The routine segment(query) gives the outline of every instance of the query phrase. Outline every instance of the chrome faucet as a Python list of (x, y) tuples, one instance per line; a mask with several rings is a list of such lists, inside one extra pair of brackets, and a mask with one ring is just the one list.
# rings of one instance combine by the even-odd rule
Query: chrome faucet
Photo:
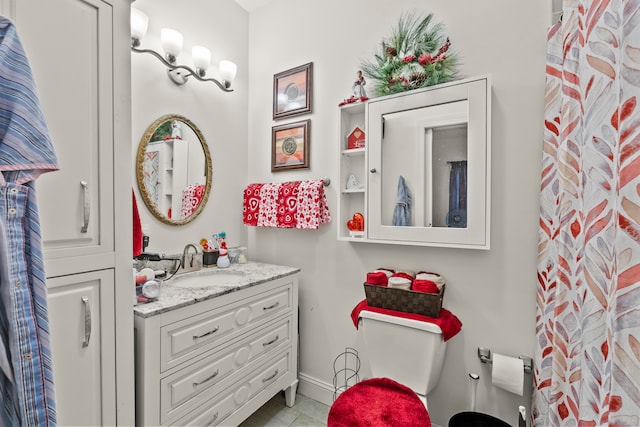
[(194, 255), (191, 255), (189, 262), (189, 264), (187, 267), (187, 258), (189, 254), (189, 249), (192, 247), (196, 255), (198, 252), (196, 246), (192, 244), (187, 244), (184, 249), (181, 261), (181, 265), (183, 269), (190, 269), (194, 268)]

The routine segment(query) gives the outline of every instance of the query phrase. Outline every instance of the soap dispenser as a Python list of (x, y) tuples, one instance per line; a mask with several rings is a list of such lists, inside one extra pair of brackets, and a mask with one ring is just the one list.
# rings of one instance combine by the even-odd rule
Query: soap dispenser
[(222, 268), (226, 268), (230, 266), (230, 261), (228, 255), (228, 250), (226, 244), (226, 242), (222, 241), (220, 245), (219, 252), (219, 254), (217, 262), (217, 267)]

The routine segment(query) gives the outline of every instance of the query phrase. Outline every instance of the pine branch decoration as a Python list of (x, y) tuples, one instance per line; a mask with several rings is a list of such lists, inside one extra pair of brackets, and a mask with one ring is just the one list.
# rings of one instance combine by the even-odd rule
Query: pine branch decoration
[(458, 61), (457, 56), (451, 49), (451, 44), (449, 38), (443, 35), (443, 25), (434, 22), (433, 13), (421, 17), (412, 12), (401, 16), (396, 27), (392, 29), (391, 36), (388, 40), (383, 39), (374, 55), (374, 59), (360, 64), (364, 75), (374, 82), (374, 90), (378, 96), (383, 96), (451, 81), (457, 78), (457, 69)]

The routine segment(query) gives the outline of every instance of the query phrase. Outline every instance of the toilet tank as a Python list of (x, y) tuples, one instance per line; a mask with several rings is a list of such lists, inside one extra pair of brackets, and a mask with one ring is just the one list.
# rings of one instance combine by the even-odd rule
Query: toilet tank
[(366, 356), (369, 361), (372, 376), (389, 378), (407, 386), (418, 394), (425, 396), (436, 386), (442, 369), (446, 347), (440, 327), (432, 323), (414, 320), (367, 311), (361, 311), (360, 316), (361, 325), (366, 351)]

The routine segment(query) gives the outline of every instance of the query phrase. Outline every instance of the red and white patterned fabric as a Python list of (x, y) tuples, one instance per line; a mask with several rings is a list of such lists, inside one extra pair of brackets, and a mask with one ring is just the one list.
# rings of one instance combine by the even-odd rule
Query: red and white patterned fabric
[(245, 188), (244, 192), (243, 215), (243, 220), (244, 224), (253, 226), (257, 226), (258, 222), (259, 204), (261, 199), (260, 196), (260, 192), (263, 184), (250, 184)]
[(331, 218), (324, 190), (323, 180), (319, 179), (320, 180), (306, 181), (301, 182), (298, 197), (298, 206), (296, 218), (296, 228), (303, 229), (317, 229), (321, 224), (330, 222)]
[(331, 218), (327, 203), (322, 179), (312, 181), (295, 181), (280, 183), (258, 184), (250, 184), (244, 189), (243, 212), (243, 221), (245, 225), (267, 227), (309, 229), (317, 229), (321, 224), (329, 222)]
[(546, 96), (540, 204), (538, 274), (533, 412), (533, 423), (537, 426), (640, 426), (640, 201), (640, 42), (640, 1), (592, 1), (564, 2), (563, 20), (550, 29), (548, 39)]
[(263, 227), (277, 227), (278, 222), (277, 219), (277, 204), (280, 184), (274, 184), (271, 183), (267, 184), (263, 184), (260, 190), (260, 196), (258, 216), (258, 221), (257, 225)]
[(183, 190), (182, 199), (181, 214), (181, 218), (185, 218), (192, 214), (199, 206), (204, 195), (205, 189), (205, 185), (198, 185), (197, 184), (188, 186)]
[(298, 191), (301, 186), (300, 182), (287, 182), (280, 184), (278, 191), (277, 212), (277, 228), (293, 228), (297, 226), (297, 211), (299, 206), (298, 201)]

